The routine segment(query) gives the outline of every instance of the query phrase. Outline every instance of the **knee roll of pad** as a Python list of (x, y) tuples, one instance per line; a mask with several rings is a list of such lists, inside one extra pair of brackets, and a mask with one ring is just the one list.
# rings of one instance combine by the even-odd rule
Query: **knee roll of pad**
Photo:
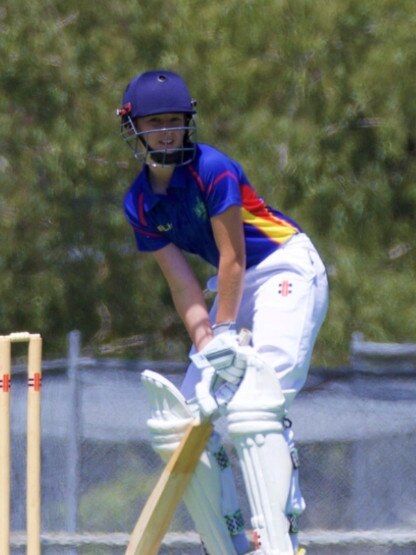
[(163, 460), (167, 460), (179, 444), (181, 439), (188, 427), (193, 421), (195, 417), (182, 395), (171, 382), (159, 374), (146, 369), (142, 374), (142, 381), (147, 393), (149, 399), (151, 411), (151, 416), (147, 422), (148, 427), (151, 437), (152, 446)]

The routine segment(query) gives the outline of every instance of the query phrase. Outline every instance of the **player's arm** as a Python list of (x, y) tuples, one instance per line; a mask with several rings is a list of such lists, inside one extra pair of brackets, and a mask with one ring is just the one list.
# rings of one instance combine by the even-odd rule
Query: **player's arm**
[(217, 323), (231, 321), (235, 321), (238, 312), (242, 294), (245, 269), (245, 246), (241, 208), (240, 206), (232, 206), (219, 215), (212, 217), (211, 220), (214, 236), (220, 255), (218, 273), (218, 307), (216, 319)]
[(212, 339), (212, 331), (208, 311), (201, 287), (195, 275), (181, 250), (173, 244), (168, 245), (154, 252), (154, 256), (162, 272), (168, 283), (175, 307), (186, 328), (193, 343), (199, 351)]

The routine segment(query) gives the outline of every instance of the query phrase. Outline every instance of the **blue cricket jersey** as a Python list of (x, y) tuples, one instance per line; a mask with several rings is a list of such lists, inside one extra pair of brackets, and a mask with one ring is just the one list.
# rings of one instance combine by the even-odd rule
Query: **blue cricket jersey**
[(133, 227), (138, 250), (152, 252), (172, 243), (187, 252), (198, 255), (218, 268), (219, 254), (213, 235), (210, 219), (220, 214), (232, 206), (241, 206), (245, 239), (247, 268), (259, 263), (295, 234), (302, 231), (298, 224), (280, 212), (267, 205), (257, 194), (246, 177), (241, 165), (222, 152), (211, 146), (199, 143), (193, 163), (175, 168), (166, 196), (155, 194), (152, 190), (148, 177), (148, 169), (146, 165), (133, 182), (124, 199), (124, 208), (127, 219)]

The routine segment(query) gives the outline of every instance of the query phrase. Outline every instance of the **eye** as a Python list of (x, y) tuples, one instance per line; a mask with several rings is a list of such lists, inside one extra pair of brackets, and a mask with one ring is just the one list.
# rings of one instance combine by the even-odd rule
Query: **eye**
[(152, 117), (147, 120), (147, 123), (150, 127), (157, 128), (163, 127), (163, 123), (160, 118), (156, 117)]
[(179, 116), (177, 116), (172, 118), (171, 117), (170, 123), (174, 124), (176, 126), (182, 125), (183, 123), (183, 118)]

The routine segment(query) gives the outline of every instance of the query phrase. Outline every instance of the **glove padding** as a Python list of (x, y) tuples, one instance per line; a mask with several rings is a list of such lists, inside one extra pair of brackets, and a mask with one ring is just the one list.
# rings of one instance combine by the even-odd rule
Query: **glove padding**
[(214, 328), (214, 338), (199, 352), (190, 356), (191, 359), (196, 366), (202, 370), (208, 366), (212, 366), (223, 379), (232, 383), (238, 382), (243, 375), (246, 365), (246, 361), (245, 356), (240, 357), (240, 346), (248, 344), (251, 334), (246, 330), (242, 330), (238, 336), (234, 328), (229, 328), (219, 333), (215, 332), (220, 328)]
[(241, 330), (239, 336), (234, 329), (229, 327), (216, 334), (214, 328), (214, 338), (199, 352), (190, 357), (193, 362), (202, 372), (202, 378), (196, 387), (196, 395), (201, 411), (206, 416), (213, 416), (219, 407), (225, 405), (232, 399), (242, 380), (247, 366), (247, 358), (254, 350), (246, 345), (250, 342), (251, 333), (247, 330)]

